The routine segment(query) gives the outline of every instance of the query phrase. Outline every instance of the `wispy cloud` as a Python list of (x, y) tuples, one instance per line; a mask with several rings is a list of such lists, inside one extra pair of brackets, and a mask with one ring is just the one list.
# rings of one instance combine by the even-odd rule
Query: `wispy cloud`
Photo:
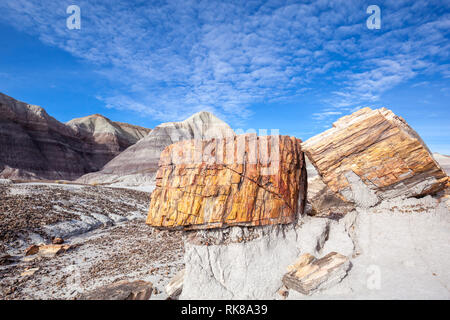
[(325, 111), (323, 112), (317, 113), (313, 113), (312, 115), (315, 120), (323, 120), (331, 116), (338, 116), (342, 114), (342, 112), (336, 111)]
[[(341, 115), (343, 111), (365, 104), (376, 103), (384, 92), (415, 77), (419, 73), (437, 73), (443, 76), (450, 76), (448, 34), (450, 24), (449, 5), (431, 1), (402, 2), (382, 2), (382, 29), (378, 31), (367, 30), (365, 26), (365, 3), (358, 1), (319, 1), (312, 3), (298, 3), (291, 1), (246, 2), (238, 1), (169, 1), (150, 4), (144, 1), (76, 1), (82, 12), (82, 30), (67, 30), (65, 8), (74, 1), (54, 1), (14, 0), (0, 3), (1, 21), (28, 33), (37, 35), (44, 43), (58, 47), (97, 66), (99, 73), (112, 84), (110, 90), (98, 93), (98, 98), (111, 108), (132, 110), (159, 120), (182, 119), (193, 112), (207, 109), (234, 121), (251, 116), (251, 105), (264, 101), (270, 101), (303, 94), (307, 88), (319, 96), (323, 109), (313, 114), (315, 121), (323, 121)], [(331, 88), (324, 92), (323, 87)]]

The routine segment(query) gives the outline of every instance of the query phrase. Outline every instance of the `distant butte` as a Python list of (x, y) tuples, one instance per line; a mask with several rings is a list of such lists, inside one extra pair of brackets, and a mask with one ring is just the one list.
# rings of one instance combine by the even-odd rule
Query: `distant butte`
[(60, 122), (48, 115), (42, 107), (28, 104), (17, 100), (0, 92), (0, 178), (19, 179), (26, 179), (73, 180), (89, 172), (100, 170), (106, 163), (150, 132), (150, 129), (130, 125), (112, 121), (101, 115), (94, 115), (70, 121), (66, 124)]

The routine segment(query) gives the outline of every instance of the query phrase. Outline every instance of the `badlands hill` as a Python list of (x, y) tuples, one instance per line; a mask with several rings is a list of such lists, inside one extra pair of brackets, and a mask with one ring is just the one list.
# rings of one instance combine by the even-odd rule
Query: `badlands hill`
[(65, 124), (74, 130), (76, 136), (84, 142), (84, 148), (88, 150), (94, 150), (92, 156), (96, 165), (94, 171), (98, 171), (108, 162), (127, 148), (148, 134), (151, 130), (146, 128), (113, 121), (99, 114), (95, 114), (86, 117), (74, 119)]
[(123, 186), (154, 186), (155, 182), (155, 177), (161, 152), (168, 146), (178, 141), (194, 139), (201, 140), (224, 137), (235, 134), (231, 128), (224, 122), (209, 112), (198, 112), (182, 122), (172, 122), (164, 123), (154, 128), (147, 136), (131, 146), (108, 163), (104, 167), (101, 171), (88, 174), (81, 177), (77, 181), (82, 183), (103, 184), (107, 184)]
[(146, 128), (125, 123), (111, 121), (111, 120), (99, 114), (96, 114), (88, 116), (74, 119), (65, 123), (75, 131), (78, 136), (85, 140), (91, 140), (98, 144), (103, 144), (111, 148), (117, 149), (115, 151), (123, 150), (141, 139), (148, 134), (152, 130)]
[(108, 119), (98, 115), (72, 120), (67, 125), (58, 121), (52, 117), (41, 107), (24, 103), (4, 94), (0, 93), (0, 177), (14, 179), (62, 179), (73, 180), (86, 173), (99, 170), (114, 157), (146, 134), (149, 129), (113, 122)]

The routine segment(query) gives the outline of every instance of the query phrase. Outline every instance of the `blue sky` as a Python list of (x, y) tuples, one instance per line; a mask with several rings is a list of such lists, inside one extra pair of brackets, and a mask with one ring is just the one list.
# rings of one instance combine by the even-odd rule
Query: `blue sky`
[[(281, 134), (287, 134), (306, 139), (330, 127), (333, 121), (362, 107), (387, 107), (406, 119), (433, 151), (450, 154), (450, 1), (338, 1), (119, 1), (94, 1), (76, 0), (66, 1), (2, 0), (0, 6), (0, 91), (23, 101), (43, 106), (52, 116), (64, 122), (76, 117), (100, 113), (112, 119), (152, 127), (164, 121), (181, 120), (200, 110), (211, 111), (235, 128), (279, 129)], [(81, 30), (69, 30), (66, 26), (66, 8), (73, 3), (81, 8)], [(369, 30), (366, 25), (367, 7), (374, 4), (381, 8), (381, 30)]]

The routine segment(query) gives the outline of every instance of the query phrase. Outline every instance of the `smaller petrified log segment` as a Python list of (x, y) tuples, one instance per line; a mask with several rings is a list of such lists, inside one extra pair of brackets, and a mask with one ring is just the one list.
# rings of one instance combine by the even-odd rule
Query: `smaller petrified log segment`
[(166, 292), (169, 299), (177, 299), (180, 294), (182, 293), (184, 276), (185, 276), (185, 269), (183, 269), (174, 276), (169, 282), (166, 287)]
[(200, 229), (217, 228), (233, 225), (251, 226), (290, 223), (295, 220), (298, 212), (303, 212), (306, 195), (306, 172), (303, 153), (300, 147), (301, 140), (286, 136), (265, 136), (259, 137), (254, 134), (247, 134), (225, 139), (214, 139), (206, 141), (184, 141), (168, 146), (161, 155), (156, 181), (156, 188), (152, 193), (147, 223), (154, 226), (171, 228)]
[(34, 255), (34, 254), (38, 254), (42, 256), (47, 256), (52, 257), (57, 255), (58, 254), (63, 253), (73, 248), (75, 246), (70, 245), (58, 244), (42, 244), (38, 245), (33, 245), (27, 248), (25, 252), (25, 256)]
[(325, 184), (319, 176), (310, 178), (308, 174), (308, 191), (307, 200), (311, 207), (311, 210), (306, 210), (307, 214), (315, 216), (328, 217), (334, 217), (338, 218), (343, 216), (354, 209), (355, 207), (354, 203), (345, 201), (343, 200)]
[(402, 118), (397, 116), (391, 111), (384, 108), (373, 110), (369, 108), (364, 108), (335, 122), (332, 128), (302, 143), (302, 148), (325, 182), (333, 192), (339, 194), (342, 199), (353, 202), (363, 207), (369, 207), (375, 205), (381, 200), (401, 196), (411, 197), (424, 195), (436, 192), (444, 188), (449, 178), (433, 158), (427, 147), (415, 131)]
[(303, 294), (308, 295), (318, 290), (326, 289), (340, 282), (345, 277), (350, 266), (350, 262), (347, 257), (335, 252), (332, 252), (320, 259), (317, 259), (313, 256), (309, 254), (304, 254), (297, 260), (295, 264), (288, 267), (288, 273), (284, 275), (283, 280), (284, 285), (289, 289), (293, 289)]

